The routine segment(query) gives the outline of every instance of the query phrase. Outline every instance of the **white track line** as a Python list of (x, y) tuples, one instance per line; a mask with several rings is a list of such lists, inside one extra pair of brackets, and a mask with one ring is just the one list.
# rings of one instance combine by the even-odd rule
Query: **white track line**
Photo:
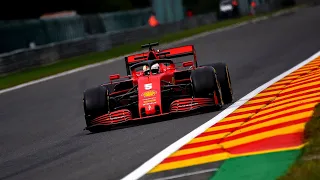
[(166, 158), (196, 137), (197, 136), (230, 114), (242, 105), (262, 91), (291, 73), (296, 70), (300, 68), (314, 59), (320, 55), (320, 50), (318, 52), (302, 62), (290, 69), (283, 73), (266, 83), (262, 85), (239, 100), (220, 113), (216, 116), (211, 119), (204, 124), (200, 126), (180, 139), (172, 144), (143, 164), (135, 170), (123, 178), (122, 180), (133, 180), (138, 179), (147, 173), (155, 167), (160, 163)]
[(179, 174), (180, 175), (168, 176), (168, 177), (153, 179), (156, 180), (168, 180), (184, 177), (191, 176), (205, 173), (218, 171), (218, 169), (217, 168), (213, 168), (211, 169), (201, 170), (199, 171), (187, 173)]

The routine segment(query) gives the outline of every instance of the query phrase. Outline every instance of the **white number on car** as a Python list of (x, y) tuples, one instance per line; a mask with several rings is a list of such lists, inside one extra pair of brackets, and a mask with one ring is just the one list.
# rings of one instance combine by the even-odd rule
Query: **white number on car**
[(145, 84), (144, 86), (145, 90), (149, 90), (152, 89), (152, 83), (148, 83), (150, 84)]

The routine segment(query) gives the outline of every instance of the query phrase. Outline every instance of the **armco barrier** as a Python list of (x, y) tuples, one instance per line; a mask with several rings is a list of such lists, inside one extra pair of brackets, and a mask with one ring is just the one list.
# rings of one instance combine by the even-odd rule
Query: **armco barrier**
[(139, 41), (152, 38), (158, 38), (163, 35), (168, 33), (172, 33), (188, 29), (197, 27), (202, 25), (211, 24), (217, 21), (215, 13), (211, 13), (202, 15), (191, 17), (178, 22), (161, 25), (155, 28), (145, 26), (137, 28), (125, 30), (120, 32), (114, 32), (104, 34), (94, 35), (69, 41), (47, 44), (49, 45), (38, 46), (33, 49), (23, 49), (8, 53), (2, 54), (0, 56), (0, 75), (23, 70), (29, 68), (50, 64), (58, 61), (61, 59), (80, 55), (92, 52), (98, 52), (108, 50), (115, 46)]

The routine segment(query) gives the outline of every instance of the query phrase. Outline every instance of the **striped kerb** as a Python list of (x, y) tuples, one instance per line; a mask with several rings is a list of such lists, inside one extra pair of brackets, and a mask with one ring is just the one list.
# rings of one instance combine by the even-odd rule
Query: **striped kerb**
[(150, 173), (203, 164), (227, 159), (231, 157), (261, 153), (299, 148), (303, 145), (302, 139), (305, 123), (310, 119), (315, 105), (320, 102), (320, 56), (269, 87), (251, 99), (246, 103), (222, 120), (202, 133), (168, 157), (148, 173)]

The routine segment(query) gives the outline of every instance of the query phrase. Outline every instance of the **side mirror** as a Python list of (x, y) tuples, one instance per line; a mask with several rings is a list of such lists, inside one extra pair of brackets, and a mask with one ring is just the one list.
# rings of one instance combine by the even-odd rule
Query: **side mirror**
[(192, 66), (193, 64), (193, 62), (191, 61), (186, 61), (188, 62), (183, 62), (182, 66), (183, 64), (183, 68), (184, 67)]
[(110, 77), (109, 77), (111, 81), (114, 80), (119, 79), (120, 78), (120, 74), (112, 74), (114, 75), (110, 75)]

